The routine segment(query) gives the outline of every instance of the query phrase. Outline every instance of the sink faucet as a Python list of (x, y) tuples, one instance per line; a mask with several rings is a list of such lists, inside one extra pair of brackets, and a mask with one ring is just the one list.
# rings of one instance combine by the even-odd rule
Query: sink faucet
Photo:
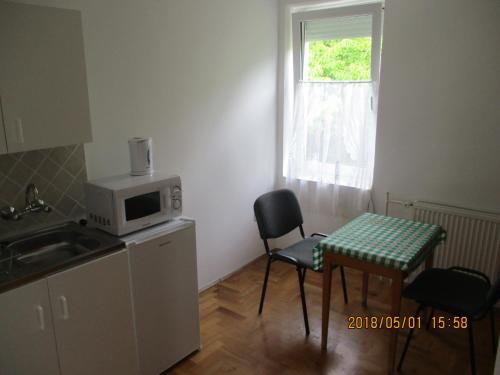
[(42, 211), (47, 213), (52, 211), (51, 207), (42, 200), (39, 196), (38, 190), (35, 184), (32, 183), (27, 186), (25, 193), (25, 207), (19, 211), (15, 207), (9, 206), (0, 209), (0, 215), (3, 219), (8, 220), (19, 220), (23, 216), (27, 214), (38, 212)]
[(38, 190), (35, 184), (32, 183), (27, 186), (25, 193), (25, 202), (26, 206), (24, 211), (29, 212), (37, 212), (41, 211), (50, 212), (50, 208), (44, 201), (39, 198)]

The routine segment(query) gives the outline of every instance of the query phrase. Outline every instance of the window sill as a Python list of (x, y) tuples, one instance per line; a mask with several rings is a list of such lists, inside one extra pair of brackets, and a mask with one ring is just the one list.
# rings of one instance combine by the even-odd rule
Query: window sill
[(311, 177), (304, 176), (298, 177), (290, 177), (283, 174), (283, 179), (288, 180), (294, 180), (305, 183), (315, 185), (325, 185), (332, 188), (338, 187), (339, 188), (348, 190), (365, 191), (370, 191), (372, 188), (361, 188), (345, 182), (338, 182), (336, 183), (331, 181), (315, 179)]

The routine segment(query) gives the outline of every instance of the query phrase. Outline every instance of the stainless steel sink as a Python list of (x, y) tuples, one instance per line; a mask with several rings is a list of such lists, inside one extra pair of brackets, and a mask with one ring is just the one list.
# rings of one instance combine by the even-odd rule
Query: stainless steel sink
[(8, 279), (10, 271), (11, 270), (13, 261), (12, 262), (12, 257), (10, 257), (8, 252), (5, 249), (5, 243), (0, 243), (0, 282), (5, 281), (3, 280)]
[(42, 263), (49, 262), (49, 263), (61, 261), (96, 249), (102, 244), (99, 240), (88, 236), (72, 228), (65, 228), (38, 234), (9, 243), (4, 250), (11, 253), (15, 263), (28, 265), (29, 264)]
[(85, 227), (73, 222), (69, 222), (29, 233), (5, 240), (0, 241), (0, 290), (16, 285), (25, 280), (30, 280), (43, 275), (92, 258), (102, 253), (123, 247), (123, 242), (119, 239), (96, 229)]

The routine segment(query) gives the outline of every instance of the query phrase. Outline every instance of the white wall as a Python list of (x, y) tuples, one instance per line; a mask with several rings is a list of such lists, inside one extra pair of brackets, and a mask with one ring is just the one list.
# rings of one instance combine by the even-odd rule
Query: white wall
[(94, 142), (85, 146), (89, 178), (127, 172), (129, 167), (127, 140), (134, 136), (152, 136), (154, 140), (154, 162), (157, 169), (179, 174), (183, 183), (184, 214), (197, 218), (197, 233), (199, 284), (202, 288), (263, 253), (263, 249), (253, 217), (253, 201), (260, 194), (273, 188), (275, 173), (277, 33), (277, 2), (273, 0), (213, 0), (207, 1), (185, 0), (106, 0), (32, 0), (31, 3), (79, 9), (82, 11)]
[(383, 209), (383, 193), (389, 191), (410, 199), (424, 199), (441, 201), (500, 212), (500, 2), (493, 0), (439, 0), (386, 0), (384, 42), (383, 48), (374, 187), (378, 209)]

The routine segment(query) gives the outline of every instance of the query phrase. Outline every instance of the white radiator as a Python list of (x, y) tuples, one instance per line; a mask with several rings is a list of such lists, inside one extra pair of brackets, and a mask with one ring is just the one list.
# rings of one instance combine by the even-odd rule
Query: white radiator
[(434, 254), (434, 266), (445, 268), (453, 266), (460, 266), (474, 269), (485, 273), (493, 283), (500, 273), (500, 215), (476, 210), (429, 202), (416, 201), (411, 204), (414, 220), (422, 222), (441, 225), (447, 232), (447, 240), (437, 248)]
[(486, 212), (441, 204), (417, 201), (413, 205), (413, 219), (421, 222), (441, 225), (447, 232), (446, 242), (437, 248), (434, 254), (434, 267), (442, 267), (460, 266), (471, 268), (485, 273), (493, 283), (500, 271), (500, 215)]
[[(447, 239), (436, 248), (434, 254), (434, 266), (443, 268), (458, 266), (474, 269), (485, 273), (493, 283), (500, 274), (500, 214), (472, 209), (441, 203), (422, 201), (409, 201), (392, 199), (387, 192), (385, 212), (388, 216), (390, 203), (400, 206), (400, 210), (396, 216), (408, 217), (421, 222), (441, 225), (447, 232)], [(417, 270), (416, 274), (423, 269), (422, 265)]]

